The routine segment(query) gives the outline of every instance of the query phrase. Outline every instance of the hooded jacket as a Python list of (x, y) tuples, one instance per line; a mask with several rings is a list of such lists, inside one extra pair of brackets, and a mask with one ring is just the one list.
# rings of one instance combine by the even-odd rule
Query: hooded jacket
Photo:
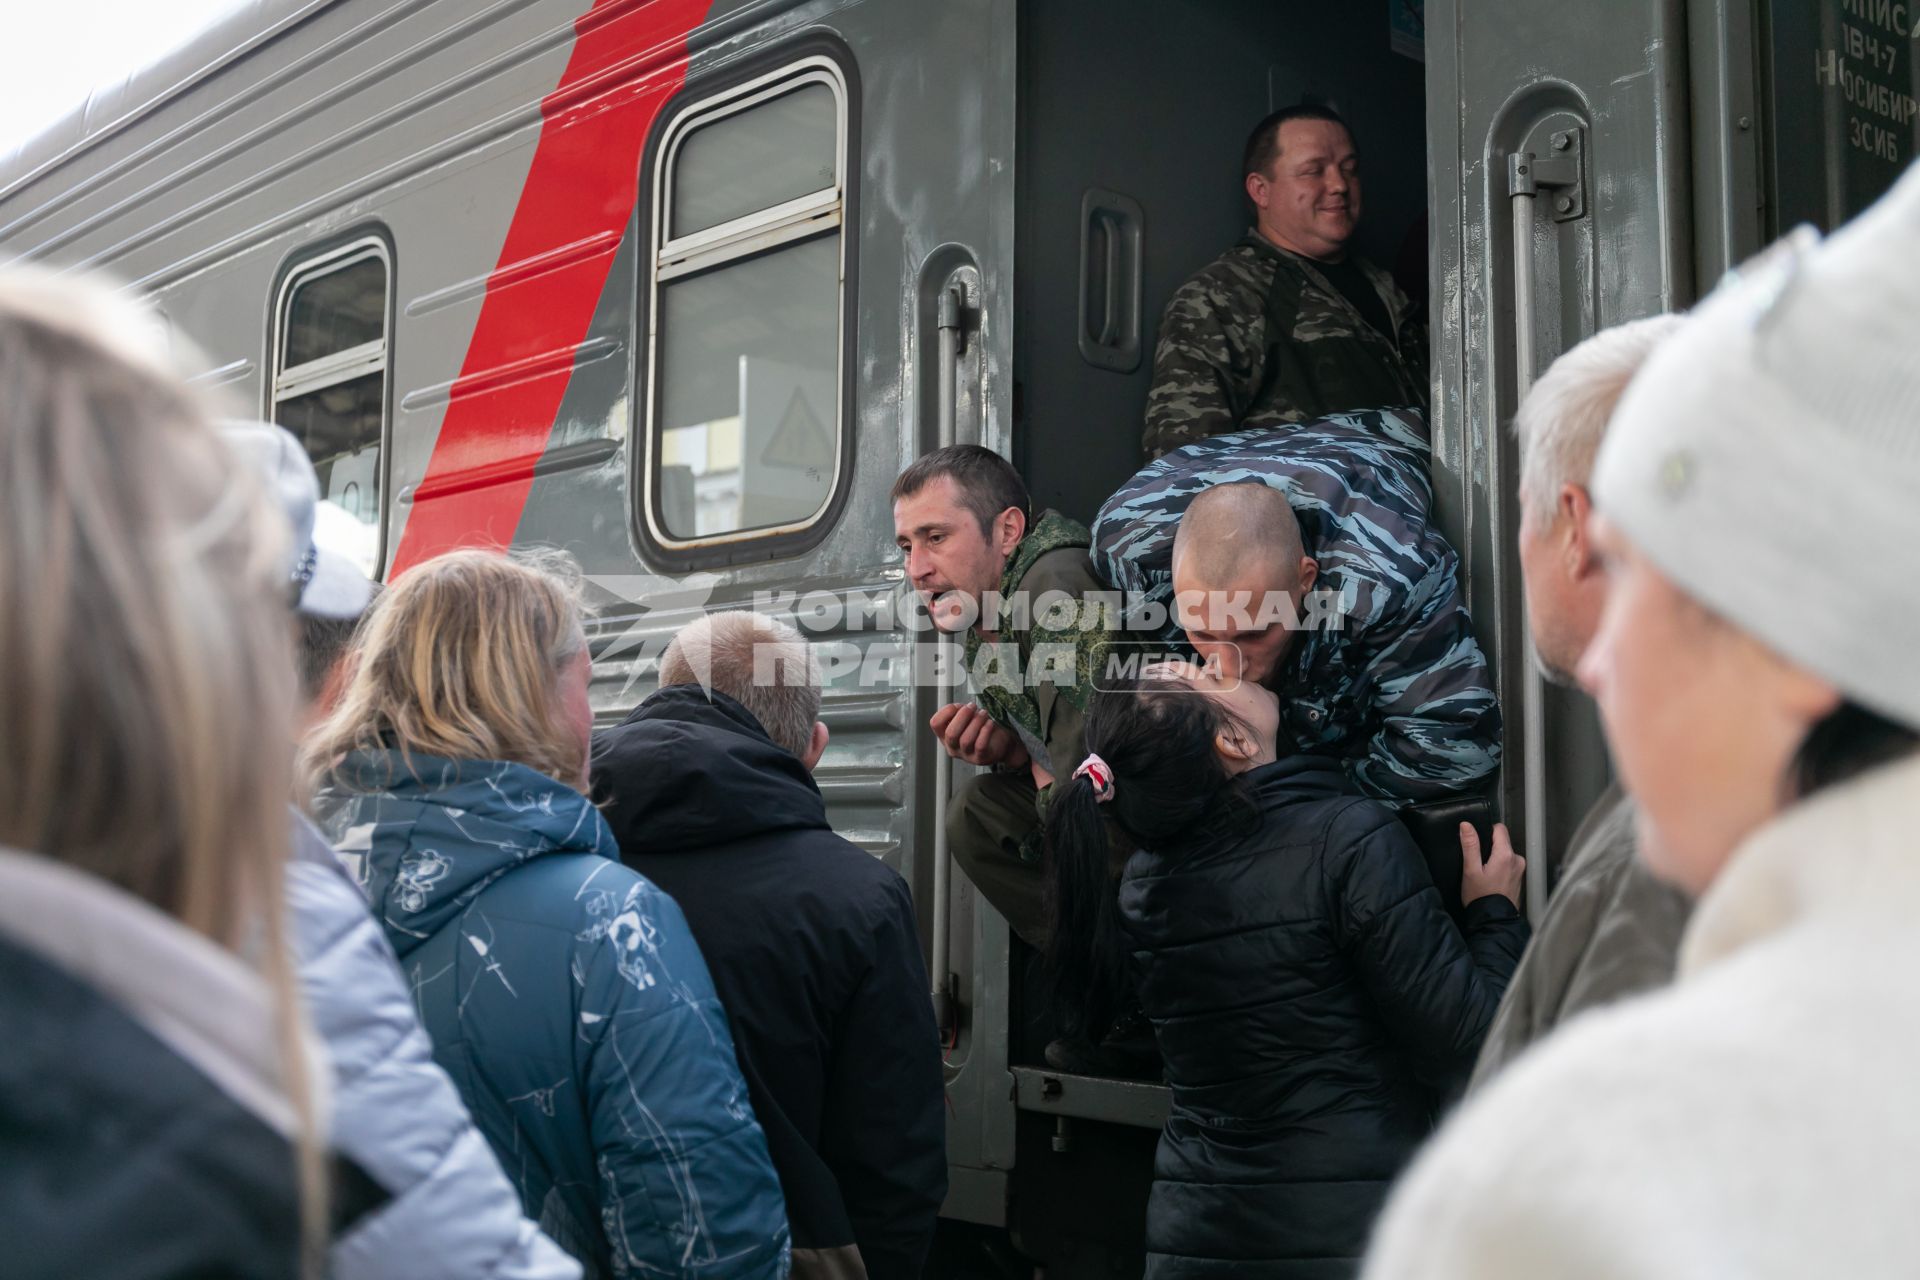
[(1697, 1278), (1905, 1280), (1920, 1257), (1920, 1104), (1913, 1084), (1919, 1052), (1920, 864), (1914, 831), (1920, 815), (1920, 755), (1882, 767), (1802, 801), (1747, 839), (1699, 901), (1686, 929), (1672, 986), (1577, 1016), (1512, 1064), (1458, 1110), (1397, 1188), (1368, 1256), (1366, 1276), (1380, 1280), (1693, 1280)]
[(686, 914), (732, 1022), (739, 1059), (785, 1193), (794, 1241), (796, 1275), (866, 1275), (879, 1280), (911, 1280), (921, 1272), (947, 1182), (941, 1059), (910, 893), (899, 874), (831, 831), (821, 793), (799, 758), (773, 743), (752, 713), (727, 695), (685, 684), (661, 689), (595, 744), (593, 781), (626, 862), (673, 896)]
[[(208, 1275), (253, 1280), (298, 1276), (300, 1225), (294, 1146), (300, 1111), (282, 1085), (275, 1005), (267, 984), (234, 955), (113, 885), (45, 858), (0, 849), (0, 1159), (0, 1266), (10, 1280), (198, 1280)], [(326, 1065), (317, 1041), (307, 1040), (308, 1113), (316, 1125), (326, 1124)], [(353, 1215), (351, 1185), (344, 1180), (334, 1193), (335, 1210)]]
[(1449, 917), (1418, 850), (1400, 823), (1378, 803), (1351, 794), (1336, 761), (1300, 755), (1257, 768), (1244, 778), (1259, 821), (1245, 834), (1214, 836), (1184, 850), (1135, 852), (1125, 868), (1118, 904), (1136, 949), (1142, 1007), (1154, 1024), (1174, 1104), (1157, 1152), (1146, 1225), (1150, 1277), (1332, 1277), (1352, 1274), (1388, 1185), (1430, 1131), (1438, 1097), (1463, 1081), (1526, 941), (1527, 926), (1504, 896), (1482, 897), (1467, 907), (1465, 939)]
[(580, 793), (522, 765), (376, 752), (349, 754), (313, 805), (325, 832), (364, 887), (402, 966), (435, 1052), (520, 1193), (523, 1210), (595, 1275), (751, 1278), (785, 1276), (789, 1241), (779, 1189), (737, 1067), (725, 1017), (685, 921), (669, 897), (615, 860), (617, 850), (602, 818)]
[(437, 1066), (391, 949), (358, 888), (313, 825), (296, 816), (287, 891), (302, 999), (334, 1066), (333, 1144), (393, 1198), (332, 1243), (330, 1262), (334, 1280), (578, 1280), (581, 1266), (540, 1233), (522, 1212), (520, 1200), (446, 1074)]

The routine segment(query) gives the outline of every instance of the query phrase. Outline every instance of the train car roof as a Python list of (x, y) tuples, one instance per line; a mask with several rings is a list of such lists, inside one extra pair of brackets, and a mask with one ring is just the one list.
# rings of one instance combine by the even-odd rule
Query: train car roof
[(238, 0), (226, 13), (120, 81), (94, 87), (80, 105), (48, 127), (11, 148), (0, 149), (0, 202), (8, 199), (33, 182), (218, 72), (225, 66), (333, 4), (337, 0)]

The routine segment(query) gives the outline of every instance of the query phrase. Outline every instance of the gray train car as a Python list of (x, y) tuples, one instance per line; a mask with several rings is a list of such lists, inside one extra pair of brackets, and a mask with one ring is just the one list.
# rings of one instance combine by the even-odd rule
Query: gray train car
[(0, 254), (113, 273), (206, 358), (202, 379), (241, 409), (281, 420), (308, 443), (332, 496), (358, 518), (368, 569), (387, 575), (460, 543), (559, 544), (576, 554), (593, 584), (596, 711), (611, 722), (647, 692), (663, 641), (701, 608), (795, 608), (833, 654), (825, 710), (834, 742), (817, 776), (838, 829), (906, 876), (915, 891), (947, 1047), (952, 1183), (945, 1216), (962, 1226), (939, 1264), (957, 1273), (1015, 1274), (1014, 1245), (1056, 1277), (1137, 1274), (1148, 1156), (1167, 1100), (1158, 1086), (1060, 1075), (1034, 1061), (1008, 929), (951, 866), (939, 831), (954, 774), (923, 726), (950, 691), (920, 680), (886, 494), (897, 471), (934, 444), (976, 440), (1016, 460), (1040, 501), (1085, 519), (1136, 464), (1157, 314), (1176, 284), (1236, 238), (1246, 221), (1234, 168), (1245, 129), (1269, 108), (1311, 98), (1336, 104), (1355, 125), (1368, 195), (1359, 247), (1430, 284), (1435, 489), (1509, 713), (1502, 804), (1533, 858), (1532, 906), (1550, 893), (1555, 852), (1606, 777), (1605, 755), (1585, 704), (1531, 674), (1514, 557), (1515, 457), (1504, 427), (1530, 379), (1558, 352), (1600, 326), (1687, 304), (1726, 267), (1798, 220), (1834, 225), (1887, 186), (1916, 143), (1911, 7), (1868, 0), (1409, 0), (254, 0), (9, 155), (0, 155)]

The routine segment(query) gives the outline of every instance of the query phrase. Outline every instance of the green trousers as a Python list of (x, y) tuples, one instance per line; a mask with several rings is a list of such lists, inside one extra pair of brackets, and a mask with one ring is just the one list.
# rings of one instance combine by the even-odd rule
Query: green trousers
[(1029, 773), (1015, 773), (986, 772), (959, 785), (946, 811), (946, 828), (950, 852), (981, 895), (1004, 916), (1015, 933), (1035, 949), (1045, 951), (1050, 923), (1045, 901), (1042, 865), (1021, 858), (1020, 844), (1040, 826), (1036, 810), (1036, 791)]

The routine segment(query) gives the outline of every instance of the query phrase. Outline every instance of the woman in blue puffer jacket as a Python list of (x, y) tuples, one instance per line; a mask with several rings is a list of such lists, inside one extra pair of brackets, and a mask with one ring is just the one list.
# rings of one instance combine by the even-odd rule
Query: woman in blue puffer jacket
[(673, 901), (618, 861), (617, 843), (583, 793), (592, 717), (586, 694), (591, 668), (571, 566), (462, 550), (415, 567), (386, 592), (369, 618), (352, 679), (336, 711), (308, 742), (306, 758), (321, 826), (365, 887), (403, 968), (435, 1051), (519, 1191), (525, 1211), (597, 1276), (785, 1277), (790, 1249), (781, 1192), (736, 1062), (727, 1022), (693, 938)]

